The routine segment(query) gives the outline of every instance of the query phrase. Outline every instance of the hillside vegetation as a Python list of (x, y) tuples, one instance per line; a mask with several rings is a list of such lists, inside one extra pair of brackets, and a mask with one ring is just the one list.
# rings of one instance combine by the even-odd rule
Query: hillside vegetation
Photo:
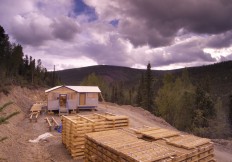
[(0, 92), (5, 92), (3, 93), (8, 94), (10, 85), (17, 85), (30, 87), (31, 86), (35, 87), (36, 86), (53, 86), (59, 82), (58, 78), (57, 77), (54, 73), (49, 72), (43, 67), (41, 59), (36, 60), (31, 57), (32, 56), (24, 55), (23, 51), (23, 47), (19, 44), (10, 43), (8, 35), (5, 33), (4, 28), (0, 26)]
[[(94, 66), (60, 71), (56, 72), (63, 82), (68, 85), (99, 85), (106, 100), (114, 103), (140, 106), (156, 115), (161, 116), (171, 124), (179, 129), (197, 134), (198, 135), (215, 138), (231, 136), (232, 104), (232, 98), (231, 94), (232, 84), (232, 60), (211, 65), (166, 71), (161, 71), (151, 70), (152, 77), (150, 79), (146, 79), (147, 75), (147, 70), (136, 69), (106, 65)], [(147, 91), (151, 88), (151, 92)], [(147, 98), (151, 95), (151, 99)]]

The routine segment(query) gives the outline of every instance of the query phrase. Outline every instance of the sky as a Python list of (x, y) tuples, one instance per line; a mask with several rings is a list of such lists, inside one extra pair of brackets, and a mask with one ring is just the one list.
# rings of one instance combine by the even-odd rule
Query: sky
[(22, 44), (24, 51), (24, 55), (29, 55), (36, 59), (41, 59), (43, 66), (51, 70), (55, 64), (57, 70), (75, 68), (96, 65), (110, 65), (123, 66), (135, 68), (146, 68), (146, 65), (150, 62), (152, 69), (163, 70), (211, 64), (232, 59), (232, 0), (0, 0), (0, 24), (9, 36), (11, 42)]

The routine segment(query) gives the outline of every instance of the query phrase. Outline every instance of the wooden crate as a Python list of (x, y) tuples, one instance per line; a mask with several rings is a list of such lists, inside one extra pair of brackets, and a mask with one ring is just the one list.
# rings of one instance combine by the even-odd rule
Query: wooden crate
[(129, 123), (129, 121), (128, 117), (124, 116), (119, 116), (111, 114), (105, 113), (107, 114), (100, 114), (94, 113), (96, 114), (86, 115), (65, 116), (62, 116), (62, 124), (63, 128), (62, 131), (62, 141), (63, 143), (69, 151), (72, 157), (76, 159), (79, 159), (84, 157), (85, 141), (85, 135), (86, 133), (102, 131), (116, 129), (124, 127), (128, 127)]
[[(213, 144), (210, 140), (193, 136), (185, 135), (179, 135), (160, 139), (152, 141), (152, 142), (137, 138), (137, 134), (130, 132), (124, 129), (122, 130), (115, 130), (92, 133), (86, 134), (85, 153), (86, 162), (107, 162), (111, 161), (136, 162), (158, 162), (162, 161), (171, 162), (209, 162), (214, 161)], [(145, 131), (154, 130), (155, 129), (150, 128)], [(186, 148), (187, 145), (191, 147)], [(181, 145), (185, 144), (184, 147)], [(140, 131), (136, 131), (137, 133)], [(188, 142), (186, 141), (191, 140)]]

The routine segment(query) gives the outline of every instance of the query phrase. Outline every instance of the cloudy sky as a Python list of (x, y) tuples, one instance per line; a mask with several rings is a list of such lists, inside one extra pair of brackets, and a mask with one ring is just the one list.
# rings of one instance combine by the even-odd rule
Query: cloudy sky
[(114, 65), (131, 67), (136, 68), (144, 68), (149, 61), (154, 69), (170, 69), (208, 64), (232, 59), (232, 0), (0, 0), (0, 25), (3, 26), (12, 41), (19, 43), (23, 46), (25, 55), (30, 55), (34, 58), (41, 59), (44, 66), (48, 69), (52, 69), (53, 65), (56, 65), (56, 69), (63, 69), (95, 65)]

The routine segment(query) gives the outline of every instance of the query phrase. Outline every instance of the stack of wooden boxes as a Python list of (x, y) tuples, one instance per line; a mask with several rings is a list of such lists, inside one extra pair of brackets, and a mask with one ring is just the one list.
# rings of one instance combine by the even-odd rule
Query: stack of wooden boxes
[(166, 129), (162, 129), (157, 127), (158, 128), (149, 128), (137, 130), (136, 132), (128, 131), (128, 129), (106, 131), (86, 134), (85, 150), (85, 154), (86, 162), (109, 162), (107, 161), (116, 162), (159, 162), (163, 161), (168, 162), (214, 162), (213, 145), (209, 139), (201, 138), (195, 136), (189, 135), (184, 135), (179, 132), (175, 131), (171, 131)]
[(78, 159), (85, 157), (84, 156), (85, 134), (87, 133), (94, 132), (103, 131), (121, 128), (126, 127), (128, 127), (129, 123), (128, 117), (124, 116), (119, 116), (107, 113), (105, 114), (100, 114), (94, 113), (96, 114), (86, 115), (65, 116), (62, 116), (62, 141), (70, 153), (73, 158)]

